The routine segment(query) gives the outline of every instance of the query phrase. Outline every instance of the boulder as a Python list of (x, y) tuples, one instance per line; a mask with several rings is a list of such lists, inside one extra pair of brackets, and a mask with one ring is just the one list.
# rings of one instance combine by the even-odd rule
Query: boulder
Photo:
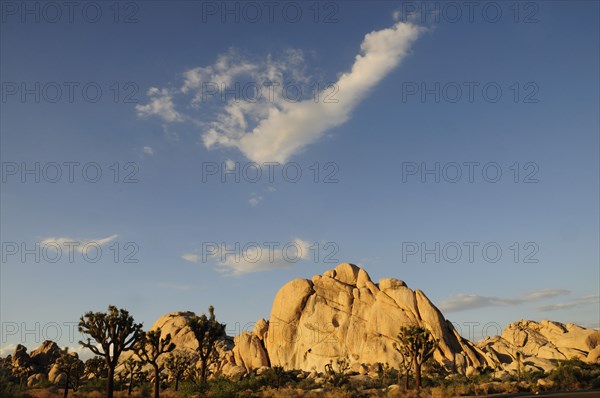
[(586, 362), (590, 363), (591, 364), (600, 363), (600, 345), (593, 348), (595, 349), (590, 350), (586, 358)]
[(34, 373), (42, 373), (46, 374), (49, 370), (50, 366), (54, 364), (61, 354), (61, 350), (58, 345), (54, 341), (46, 340), (36, 349), (31, 352), (30, 355), (31, 363), (34, 369)]
[(44, 374), (38, 373), (30, 376), (27, 380), (27, 387), (33, 387), (42, 383), (47, 380), (46, 379), (46, 375)]
[(244, 367), (248, 373), (255, 369), (267, 366), (269, 366), (269, 360), (261, 340), (253, 333), (247, 332), (243, 332), (242, 334), (235, 337), (234, 340), (234, 349), (235, 363), (239, 366)]
[(253, 328), (253, 332), (256, 337), (261, 340), (265, 340), (264, 339), (268, 330), (268, 321), (267, 321), (263, 318), (262, 318), (256, 322)]
[(60, 372), (57, 366), (53, 364), (50, 368), (48, 375), (48, 380), (50, 383), (57, 384), (64, 384), (65, 381), (66, 383), (66, 376), (64, 373)]

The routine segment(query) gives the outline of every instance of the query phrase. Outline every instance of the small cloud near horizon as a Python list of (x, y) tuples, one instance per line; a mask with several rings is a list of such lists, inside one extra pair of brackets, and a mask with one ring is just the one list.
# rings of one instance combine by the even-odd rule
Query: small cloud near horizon
[(488, 296), (467, 294), (458, 294), (440, 302), (439, 309), (444, 312), (455, 312), (494, 306), (504, 306), (517, 305), (525, 303), (547, 299), (563, 295), (567, 295), (571, 293), (568, 289), (543, 289), (538, 291), (530, 292), (522, 297), (512, 298), (504, 298), (492, 296)]
[(87, 245), (94, 244), (99, 246), (103, 246), (109, 243), (118, 237), (118, 234), (114, 234), (104, 238), (95, 239), (83, 238), (57, 237), (50, 237), (46, 238), (39, 242), (40, 244), (45, 246), (54, 245), (62, 247), (63, 246), (70, 246), (74, 244), (79, 244), (73, 248), (80, 253), (83, 253), (83, 250), (85, 250)]
[(600, 295), (588, 295), (572, 301), (561, 303), (545, 305), (537, 307), (537, 310), (544, 312), (556, 311), (561, 310), (567, 309), (571, 309), (592, 304), (596, 304), (600, 303)]
[(182, 255), (181, 258), (189, 262), (196, 263), (199, 261), (200, 257), (199, 255), (192, 253), (186, 253)]

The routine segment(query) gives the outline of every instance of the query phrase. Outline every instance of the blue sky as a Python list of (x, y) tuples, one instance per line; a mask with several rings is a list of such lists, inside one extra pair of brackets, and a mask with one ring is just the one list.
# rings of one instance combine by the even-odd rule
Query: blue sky
[[(454, 9), (440, 9), (438, 15), (406, 12), (412, 6), (434, 8), (436, 3), (377, 1), (321, 2), (318, 16), (307, 2), (279, 3), (270, 22), (265, 4), (258, 1), (263, 17), (252, 23), (252, 11), (235, 2), (228, 3), (235, 13), (220, 15), (225, 3), (181, 1), (120, 2), (117, 20), (113, 3), (94, 2), (102, 13), (95, 24), (89, 3), (78, 3), (71, 22), (63, 8), (61, 21), (52, 22), (54, 9), (39, 9), (39, 22), (18, 3), (2, 9), (1, 216), (2, 249), (1, 288), (2, 347), (6, 352), (19, 342), (33, 348), (60, 328), (60, 344), (75, 345), (67, 330), (86, 310), (105, 310), (110, 303), (125, 308), (148, 327), (161, 315), (176, 310), (204, 311), (211, 303), (231, 332), (269, 314), (275, 293), (287, 280), (319, 274), (343, 261), (362, 265), (374, 280), (392, 276), (424, 291), (469, 338), (480, 339), (484, 325), (503, 326), (520, 319), (549, 319), (598, 327), (599, 316), (599, 5), (592, 1), (529, 2), (515, 11), (510, 2), (478, 2), (470, 20), (468, 9), (461, 8), (462, 19), (454, 22)], [(72, 262), (65, 253), (54, 263), (49, 260), (56, 245), (66, 250), (66, 242), (102, 248), (96, 263), (74, 248)], [(235, 90), (237, 82), (242, 87), (260, 86), (263, 98), (232, 91), (222, 99), (214, 87)], [(238, 183), (221, 171), (243, 170)], [(274, 90), (269, 98), (267, 81), (292, 91)], [(272, 182), (265, 162), (276, 162)], [(240, 260), (221, 249), (234, 249), (239, 246)], [(478, 322), (475, 335), (468, 334), (468, 323)], [(297, 248), (302, 250), (301, 260), (292, 263)], [(252, 183), (257, 164), (263, 175)], [(440, 259), (421, 251), (437, 249)], [(269, 258), (267, 242), (273, 242), (273, 258)], [(39, 252), (23, 256), (23, 247)], [(298, 8), (303, 15), (291, 23)], [(298, 168), (303, 175), (291, 183)]]

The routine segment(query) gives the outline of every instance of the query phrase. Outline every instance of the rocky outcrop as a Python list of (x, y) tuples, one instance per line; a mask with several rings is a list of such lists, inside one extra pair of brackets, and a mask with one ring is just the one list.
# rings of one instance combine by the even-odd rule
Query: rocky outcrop
[(477, 344), (480, 349), (497, 358), (503, 368), (511, 369), (517, 366), (517, 355), (521, 355), (521, 360), (523, 365), (547, 371), (553, 368), (557, 360), (564, 360), (574, 358), (580, 359), (592, 363), (598, 363), (600, 353), (600, 332), (593, 329), (587, 329), (571, 323), (567, 324), (545, 320), (539, 322), (522, 320), (511, 324), (500, 335), (485, 339)]
[(50, 340), (46, 340), (36, 349), (30, 353), (30, 358), (34, 373), (48, 373), (49, 369), (55, 362), (59, 357), (61, 353), (60, 347), (54, 342)]
[[(214, 374), (221, 374), (236, 378), (241, 374), (247, 373), (262, 366), (269, 366), (268, 358), (262, 342), (262, 338), (268, 324), (262, 319), (263, 323), (257, 322), (253, 332), (246, 332), (234, 338), (226, 336), (218, 342), (217, 347), (219, 361), (210, 371)], [(197, 349), (198, 343), (188, 324), (189, 319), (196, 315), (192, 312), (173, 312), (158, 319), (149, 330), (155, 330), (160, 328), (162, 338), (171, 333), (172, 341), (178, 349), (193, 351)]]
[(18, 369), (27, 369), (29, 372), (31, 369), (31, 360), (29, 354), (27, 353), (27, 349), (24, 345), (18, 344), (16, 347), (14, 352), (11, 358), (11, 367)]
[(273, 303), (265, 344), (272, 365), (280, 365), (287, 369), (322, 370), (329, 361), (341, 357), (348, 357), (351, 362), (367, 363), (386, 362), (393, 366), (399, 362), (399, 355), (393, 347), (400, 327), (404, 325), (418, 325), (428, 328), (439, 342), (439, 347), (434, 356), (436, 360), (462, 373), (469, 367), (473, 368), (492, 365), (492, 360), (473, 344), (462, 338), (422, 291), (409, 289), (403, 281), (390, 278), (381, 279), (378, 285), (372, 281), (366, 271), (352, 264), (344, 263), (309, 280), (297, 278), (283, 286), (277, 294)]

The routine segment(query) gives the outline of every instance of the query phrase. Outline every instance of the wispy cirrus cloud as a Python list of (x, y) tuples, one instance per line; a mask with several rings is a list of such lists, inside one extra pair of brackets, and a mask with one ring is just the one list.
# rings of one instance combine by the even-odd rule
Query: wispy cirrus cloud
[(112, 241), (118, 237), (117, 233), (107, 237), (95, 239), (83, 238), (57, 237), (50, 237), (43, 239), (40, 243), (41, 245), (46, 246), (54, 245), (58, 246), (63, 247), (73, 246), (75, 250), (81, 253), (90, 245), (104, 246)]
[(568, 309), (600, 303), (600, 295), (588, 295), (575, 300), (572, 300), (567, 302), (554, 304), (544, 305), (537, 308), (540, 311), (547, 312)]
[(439, 305), (440, 310), (447, 312), (455, 312), (473, 309), (496, 306), (506, 306), (517, 305), (570, 294), (570, 290), (560, 289), (544, 289), (528, 293), (521, 297), (511, 298), (506, 298), (491, 296), (463, 294), (459, 294), (442, 301)]
[[(167, 122), (191, 121), (202, 128), (201, 139), (206, 149), (225, 148), (237, 149), (249, 160), (259, 162), (284, 162), (321, 138), (325, 132), (346, 122), (354, 110), (370, 91), (405, 59), (415, 41), (425, 28), (409, 22), (397, 22), (391, 27), (366, 34), (349, 70), (341, 74), (333, 84), (316, 90), (320, 99), (316, 102), (314, 93), (292, 101), (284, 90), (273, 89), (257, 100), (247, 101), (236, 98), (223, 101), (222, 93), (236, 83), (249, 82), (261, 87), (292, 81), (308, 88), (311, 84), (311, 76), (307, 74), (304, 54), (298, 50), (289, 50), (279, 57), (275, 57), (270, 54), (263, 60), (250, 59), (233, 50), (219, 56), (213, 65), (191, 68), (183, 73), (183, 82), (178, 89), (152, 88), (148, 91), (150, 102), (136, 107), (139, 116), (155, 115)], [(209, 105), (209, 99), (216, 97), (221, 97), (221, 103), (216, 106)], [(336, 97), (330, 101), (323, 100), (333, 91)], [(175, 103), (181, 103), (186, 112), (177, 110)]]

